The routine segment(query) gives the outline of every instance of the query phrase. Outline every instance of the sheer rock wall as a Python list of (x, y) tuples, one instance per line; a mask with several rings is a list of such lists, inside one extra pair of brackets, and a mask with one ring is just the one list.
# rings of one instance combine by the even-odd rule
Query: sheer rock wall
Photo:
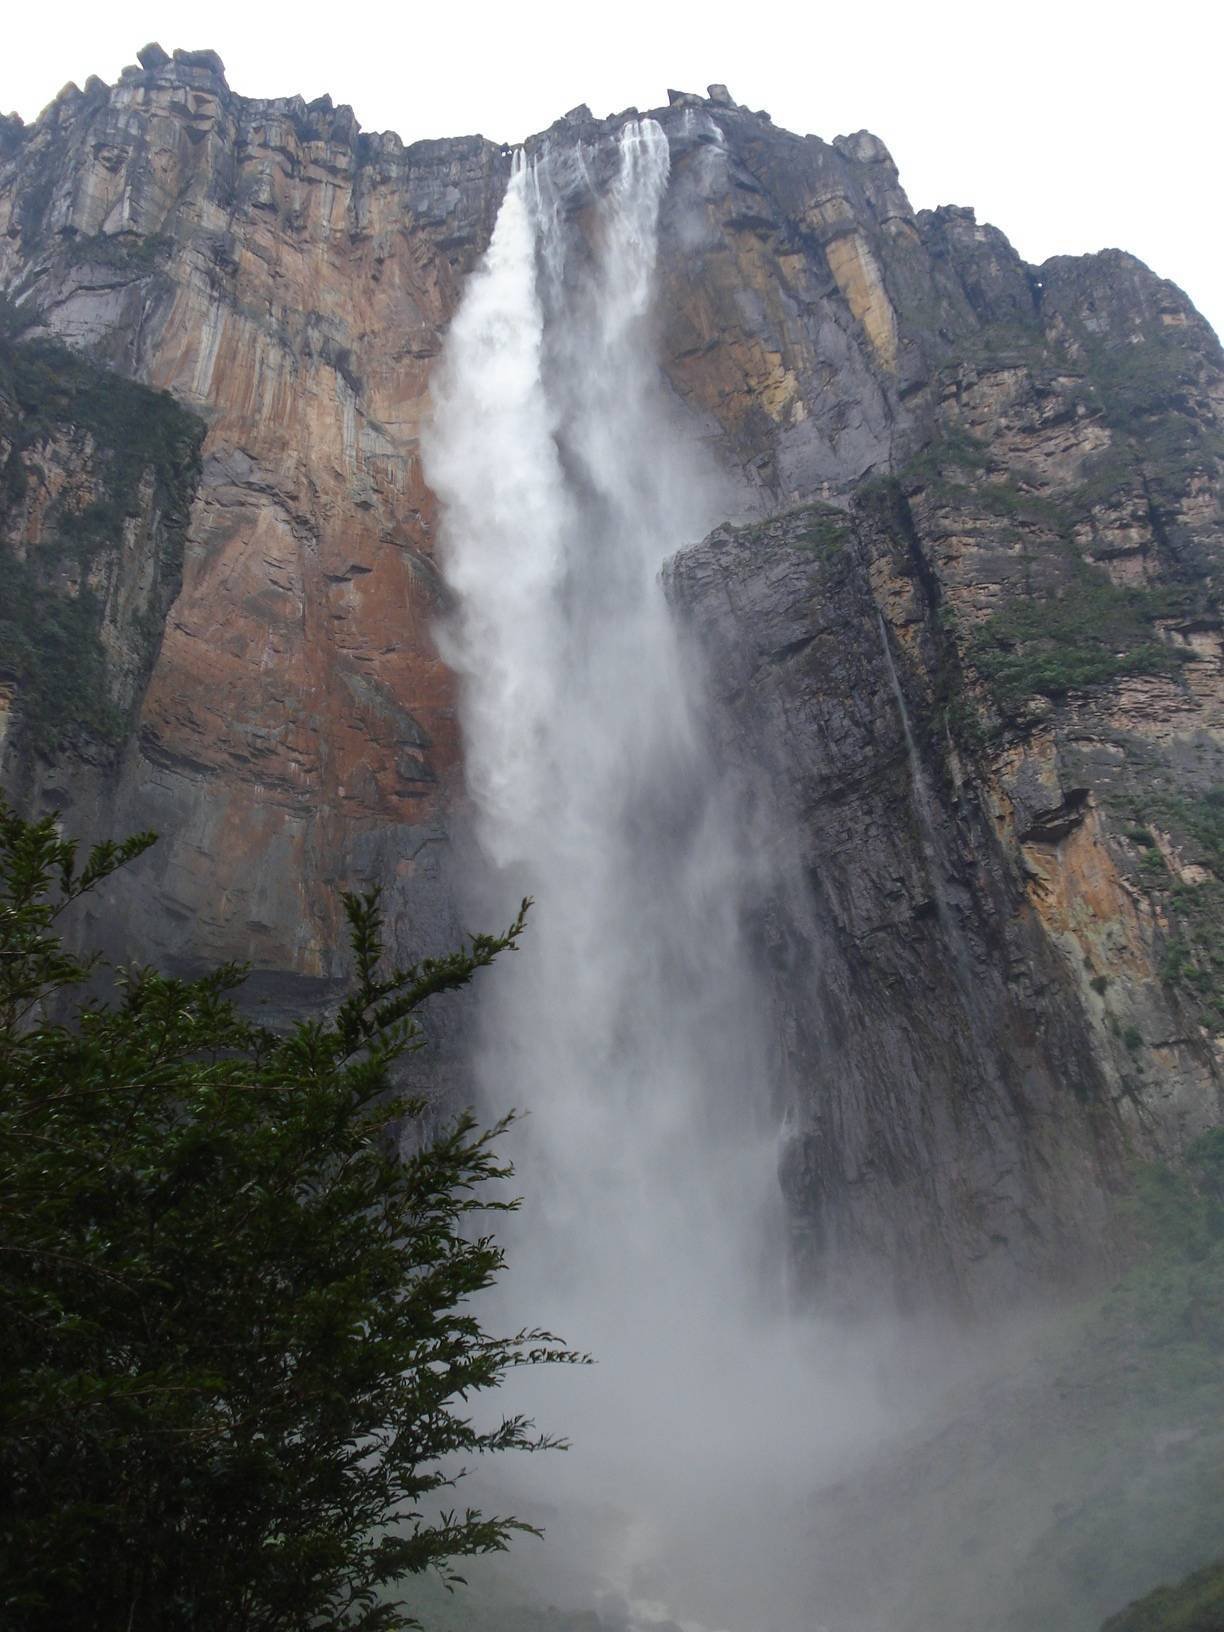
[[(1218, 342), (1179, 291), (1118, 251), (1031, 268), (965, 208), (913, 213), (879, 139), (797, 137), (725, 99), (677, 95), (657, 116), (672, 141), (673, 173), (662, 222), (658, 338), (677, 412), (722, 472), (726, 525), (705, 541), (679, 540), (668, 589), (706, 654), (718, 748), (746, 803), (784, 812), (784, 884), (754, 927), (774, 974), (778, 1071), (789, 1105), (783, 1175), (810, 1274), (915, 1299), (929, 1286), (976, 1304), (1068, 1278), (1108, 1250), (1112, 1199), (1135, 1155), (1173, 1155), (1220, 1114), (1222, 920), (1220, 466), (1224, 371)], [(68, 87), (31, 128), (0, 122), (0, 288), (32, 328), (177, 399), (207, 427), (177, 591), (121, 748), (99, 756), (88, 736), (4, 763), (9, 784), (67, 805), (70, 823), (162, 831), (139, 901), (115, 900), (114, 931), (171, 960), (249, 958), (274, 1000), (291, 1007), (341, 968), (335, 887), (380, 879), (402, 953), (445, 945), (456, 929), (449, 873), (462, 792), (453, 685), (434, 644), (444, 603), (419, 452), (432, 365), (465, 278), (486, 244), (509, 169), (509, 152), (479, 137), (413, 144), (360, 132), (348, 108), (233, 96), (213, 53), (153, 53), (111, 86)], [(604, 122), (579, 108), (530, 145), (583, 143), (596, 187), (612, 161)], [(48, 448), (46, 466), (72, 469), (75, 453)], [(21, 685), (8, 678), (4, 695), (20, 720)]]

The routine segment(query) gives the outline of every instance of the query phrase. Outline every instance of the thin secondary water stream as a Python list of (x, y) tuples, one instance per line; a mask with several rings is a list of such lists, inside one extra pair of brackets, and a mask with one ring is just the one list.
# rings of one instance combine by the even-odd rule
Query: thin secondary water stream
[(962, 993), (972, 991), (973, 980), (970, 963), (957, 917), (953, 910), (945, 881), (947, 861), (938, 841), (933, 802), (925, 769), (915, 740), (908, 707), (898, 673), (884, 617), (879, 613), (877, 619), (884, 662), (901, 724), (910, 776), (911, 804), (917, 824), (932, 900), (953, 955), (953, 964)]

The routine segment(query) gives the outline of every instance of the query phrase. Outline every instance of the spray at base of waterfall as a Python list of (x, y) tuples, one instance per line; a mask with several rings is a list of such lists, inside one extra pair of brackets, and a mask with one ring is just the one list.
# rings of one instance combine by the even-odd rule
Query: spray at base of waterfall
[(840, 1336), (789, 1317), (780, 1267), (786, 1234), (776, 1170), (780, 1112), (765, 986), (745, 929), (770, 877), (771, 846), (750, 830), (712, 754), (702, 667), (678, 629), (659, 582), (662, 563), (718, 520), (719, 480), (684, 435), (659, 374), (654, 323), (655, 264), (670, 161), (665, 132), (649, 118), (625, 123), (611, 153), (545, 145), (531, 160), (517, 154), (488, 254), (469, 280), (438, 372), (425, 472), (441, 502), (441, 560), (457, 609), (443, 633), (444, 653), (461, 678), (466, 773), (478, 866), (472, 892), (495, 919), (526, 893), (538, 901), (523, 948), (483, 985), (473, 1066), (487, 1111), (529, 1110), (508, 1145), (525, 1202), (505, 1233), (510, 1267), (490, 1301), (490, 1325), (542, 1324), (597, 1359), (595, 1367), (521, 1370), (496, 1403), (572, 1440), (567, 1455), (480, 1477), (490, 1510), (521, 1512), (550, 1531), (529, 1567), (569, 1603), (620, 1607), (626, 1625), (788, 1632), (809, 1623), (793, 1561), (802, 1554), (803, 1497), (881, 1418), (868, 1368), (839, 1353)]

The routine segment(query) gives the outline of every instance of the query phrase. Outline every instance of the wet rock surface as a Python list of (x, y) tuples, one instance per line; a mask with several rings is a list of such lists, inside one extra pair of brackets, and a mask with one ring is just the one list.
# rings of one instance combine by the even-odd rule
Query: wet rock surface
[(750, 793), (776, 800), (799, 841), (792, 890), (762, 932), (775, 959), (795, 1123), (783, 1170), (817, 1257), (853, 1262), (855, 1238), (898, 1274), (898, 1298), (924, 1264), (957, 1265), (957, 1280), (987, 1296), (1018, 1268), (1044, 1279), (1072, 1271), (1101, 1236), (1110, 1194), (1136, 1155), (1173, 1156), (1220, 1115), (1221, 641), (1219, 615), (1220, 348), (1179, 294), (1125, 256), (1113, 254), (1042, 268), (1043, 315), (1022, 346), (1003, 330), (996, 355), (936, 365), (927, 388), (937, 415), (925, 448), (881, 478), (753, 526), (721, 530), (674, 562), (670, 592), (692, 619), (718, 689), (726, 763), (768, 768)]
[[(677, 415), (720, 473), (726, 527), (678, 555), (669, 592), (703, 644), (714, 690), (719, 748), (746, 801), (781, 807), (795, 843), (782, 862), (793, 885), (763, 905), (756, 935), (774, 974), (779, 1070), (790, 1110), (784, 1172), (803, 1258), (822, 1285), (836, 1263), (902, 1303), (928, 1285), (975, 1304), (1074, 1275), (1107, 1248), (1111, 1200), (1133, 1155), (1174, 1153), (1220, 1113), (1221, 858), (1220, 419), (1224, 390), (1219, 344), (1179, 291), (1118, 251), (1031, 268), (966, 208), (912, 212), (885, 144), (865, 131), (827, 142), (782, 131), (716, 86), (657, 112), (672, 144), (672, 178), (661, 225), (658, 339)], [(53, 335), (117, 374), (169, 393), (207, 427), (177, 582), (140, 603), (159, 625), (119, 748), (101, 753), (86, 740), (4, 760), (5, 781), (29, 799), (54, 797), (78, 829), (160, 829), (139, 903), (115, 901), (115, 932), (172, 961), (250, 959), (263, 992), (287, 1010), (330, 989), (344, 962), (336, 890), (367, 880), (385, 885), (393, 938), (405, 956), (449, 944), (456, 931), (453, 836), (463, 798), (453, 683), (435, 643), (445, 603), (432, 553), (437, 514), (419, 465), (431, 370), (464, 280), (488, 241), (511, 159), (483, 137), (411, 144), (361, 131), (346, 106), (234, 96), (214, 53), (147, 49), (115, 86), (67, 87), (32, 127), (0, 120), (0, 288), (31, 323), (25, 341)], [(617, 125), (578, 107), (534, 143), (584, 143), (596, 186), (611, 158), (598, 139)], [(48, 442), (41, 462), (50, 486), (75, 480), (86, 453)], [(4, 692), (14, 721), (26, 705), (14, 678)]]

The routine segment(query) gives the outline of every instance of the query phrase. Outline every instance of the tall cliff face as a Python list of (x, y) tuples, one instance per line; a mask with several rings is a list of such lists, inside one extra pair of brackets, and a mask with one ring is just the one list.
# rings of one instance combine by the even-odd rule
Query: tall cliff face
[[(462, 274), (488, 230), (500, 188), (499, 152), (483, 141), (431, 144), (407, 153), (394, 138), (361, 138), (350, 112), (293, 100), (258, 104), (231, 96), (215, 55), (152, 53), (116, 87), (66, 91), (31, 131), (5, 130), (0, 277), (12, 297), (42, 313), (42, 326), (96, 359), (173, 395), (208, 425), (179, 594), (128, 752), (105, 789), (72, 787), (82, 805), (106, 801), (106, 825), (153, 825), (164, 835), (139, 934), (182, 958), (247, 957), (270, 976), (328, 978), (338, 957), (337, 887), (372, 873), (393, 880), (429, 873), (456, 749), (449, 682), (429, 632), (440, 603), (429, 551), (430, 505), (415, 452), (430, 364)], [(445, 935), (445, 907), (426, 879), (413, 902), (425, 936)]]
[[(999, 1260), (1042, 1276), (1078, 1260), (1108, 1218), (1108, 1195), (1135, 1154), (1171, 1156), (1219, 1117), (1221, 1046), (1221, 647), (1219, 615), (1221, 366), (1218, 344), (1180, 295), (1128, 257), (1112, 252), (1084, 261), (1053, 261), (1032, 278), (1024, 323), (1018, 300), (976, 340), (951, 339), (920, 390), (932, 414), (921, 451), (851, 490), (849, 507), (803, 506), (757, 527), (724, 529), (675, 564), (674, 589), (715, 657), (728, 763), (770, 765), (769, 785), (800, 837), (801, 908), (780, 904), (764, 935), (779, 967), (780, 1027), (799, 1106), (783, 1171), (815, 1256), (843, 1261), (866, 1239), (874, 1262), (911, 1276), (913, 1261), (957, 1266), (961, 1284), (998, 1285)], [(921, 224), (931, 243), (959, 231), (978, 258), (966, 288), (1019, 288), (1023, 270), (997, 238), (973, 231), (960, 211)]]
[[(784, 1177), (813, 1274), (834, 1263), (877, 1266), (881, 1280), (981, 1298), (1064, 1275), (1099, 1249), (1112, 1195), (1133, 1153), (1172, 1153), (1220, 1114), (1221, 815), (1220, 466), (1224, 373), (1218, 343), (1179, 292), (1119, 252), (1031, 268), (967, 210), (911, 211), (886, 149), (866, 132), (831, 143), (781, 132), (716, 89), (710, 99), (677, 95), (657, 116), (672, 143), (672, 177), (661, 220), (659, 351), (679, 416), (722, 471), (728, 525), (702, 544), (678, 538), (671, 595), (705, 645), (721, 751), (745, 798), (778, 803), (796, 840), (779, 900), (761, 904), (759, 948), (773, 970), (779, 1061), (791, 1103)], [(70, 820), (160, 829), (154, 876), (129, 930), (166, 957), (249, 957), (281, 996), (337, 972), (336, 885), (375, 876), (388, 885), (403, 950), (446, 939), (453, 925), (445, 857), (462, 791), (451, 682), (433, 643), (444, 600), (431, 555), (435, 513), (418, 462), (431, 365), (465, 277), (487, 241), (511, 159), (482, 138), (415, 144), (360, 133), (348, 109), (234, 97), (213, 54), (146, 51), (115, 87), (68, 88), (32, 128), (0, 128), (0, 286), (42, 333), (175, 398), (207, 425), (178, 591), (122, 748), (100, 755), (88, 720), (33, 760), (10, 757), (5, 776), (71, 805)], [(615, 125), (577, 109), (538, 141), (584, 145), (597, 189)], [(43, 469), (78, 472), (82, 453), (47, 448)], [(8, 681), (18, 721), (30, 694), (17, 674)]]

